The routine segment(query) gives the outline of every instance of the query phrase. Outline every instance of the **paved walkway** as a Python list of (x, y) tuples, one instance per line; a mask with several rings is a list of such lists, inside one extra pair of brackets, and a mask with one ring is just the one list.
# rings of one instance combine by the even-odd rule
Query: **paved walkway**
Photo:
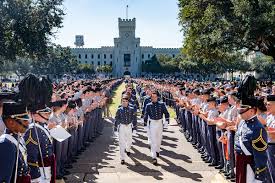
[(71, 169), (71, 175), (67, 176), (66, 183), (88, 182), (109, 183), (127, 182), (128, 183), (170, 182), (175, 183), (204, 182), (219, 182), (223, 182), (223, 178), (219, 175), (215, 169), (209, 167), (201, 160), (200, 156), (190, 143), (188, 143), (179, 129), (175, 121), (172, 121), (168, 129), (164, 132), (163, 137), (161, 156), (158, 161), (159, 166), (152, 165), (150, 155), (149, 148), (145, 131), (141, 125), (139, 126), (138, 131), (139, 136), (135, 138), (131, 156), (126, 159), (126, 165), (122, 165), (120, 164), (118, 143), (117, 138), (113, 136), (113, 126), (110, 120), (105, 121), (104, 135), (100, 136), (79, 158), (78, 162), (73, 165), (73, 169)]

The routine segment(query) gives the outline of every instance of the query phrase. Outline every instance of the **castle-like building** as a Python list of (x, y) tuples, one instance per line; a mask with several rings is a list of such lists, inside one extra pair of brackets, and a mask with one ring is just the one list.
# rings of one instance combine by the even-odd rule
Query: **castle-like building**
[(136, 24), (136, 19), (124, 19), (118, 18), (119, 37), (114, 39), (114, 46), (103, 46), (100, 48), (82, 48), (79, 46), (83, 46), (84, 42), (83, 40), (83, 36), (76, 36), (76, 42), (77, 48), (72, 48), (72, 53), (77, 57), (79, 64), (92, 64), (94, 69), (101, 65), (105, 65), (108, 64), (112, 66), (113, 70), (112, 77), (120, 77), (124, 75), (130, 75), (133, 77), (137, 77), (141, 75), (142, 71), (142, 65), (146, 60), (150, 60), (154, 55), (160, 55), (158, 54), (168, 55), (174, 57), (180, 53), (180, 48), (154, 48), (151, 46), (140, 46), (140, 38), (137, 38), (135, 34)]

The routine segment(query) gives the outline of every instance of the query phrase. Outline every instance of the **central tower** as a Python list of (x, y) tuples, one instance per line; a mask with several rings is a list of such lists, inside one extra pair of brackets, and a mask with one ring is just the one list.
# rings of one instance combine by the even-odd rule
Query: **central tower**
[(135, 18), (131, 19), (123, 19), (119, 18), (118, 20), (119, 34), (119, 38), (132, 39), (136, 38), (135, 37), (136, 21), (136, 19)]
[(114, 38), (115, 51), (115, 67), (116, 73), (119, 73), (119, 76), (128, 75), (136, 76), (139, 74), (138, 72), (141, 66), (139, 60), (140, 62), (140, 39), (135, 37), (136, 22), (136, 18), (130, 19), (124, 19), (118, 18), (119, 37), (118, 38)]

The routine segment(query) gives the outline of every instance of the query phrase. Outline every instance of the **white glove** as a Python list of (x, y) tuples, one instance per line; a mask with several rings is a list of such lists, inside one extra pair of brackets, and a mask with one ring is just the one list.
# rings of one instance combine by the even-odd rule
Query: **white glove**
[(135, 131), (134, 129), (132, 135), (136, 137), (138, 136), (137, 133), (136, 129)]
[(163, 128), (168, 128), (168, 122), (166, 120), (163, 125)]
[(119, 134), (118, 131), (114, 131), (114, 136), (117, 137), (118, 137)]

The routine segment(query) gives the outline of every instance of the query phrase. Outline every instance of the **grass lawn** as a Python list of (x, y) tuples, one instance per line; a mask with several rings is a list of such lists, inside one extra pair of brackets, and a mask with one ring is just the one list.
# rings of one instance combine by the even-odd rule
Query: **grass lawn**
[(110, 105), (110, 111), (113, 117), (115, 117), (115, 115), (119, 105), (121, 104), (121, 95), (122, 93), (125, 89), (125, 83), (121, 83), (123, 84), (119, 85), (119, 87), (112, 92), (112, 103)]
[(176, 113), (174, 109), (170, 107), (167, 107), (168, 111), (170, 115), (170, 118), (174, 119), (175, 117), (176, 119)]

